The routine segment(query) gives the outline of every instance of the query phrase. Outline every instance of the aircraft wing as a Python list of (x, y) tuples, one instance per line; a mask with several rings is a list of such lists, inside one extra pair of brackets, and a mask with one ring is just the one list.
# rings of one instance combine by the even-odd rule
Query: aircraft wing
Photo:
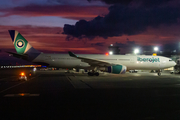
[(71, 57), (74, 57), (78, 59), (81, 59), (82, 62), (85, 62), (92, 66), (109, 66), (116, 65), (105, 61), (93, 59), (90, 58), (80, 57), (69, 51), (70, 52), (68, 52)]
[(22, 58), (23, 59), (27, 59), (28, 57), (28, 55), (24, 54), (23, 55), (11, 52), (5, 51), (8, 53), (12, 55), (14, 56), (12, 57)]

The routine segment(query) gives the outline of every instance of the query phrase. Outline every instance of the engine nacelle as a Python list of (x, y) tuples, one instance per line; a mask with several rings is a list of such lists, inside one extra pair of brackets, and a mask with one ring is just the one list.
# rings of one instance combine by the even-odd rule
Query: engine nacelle
[(115, 66), (111, 66), (100, 68), (100, 70), (102, 70), (106, 72), (117, 74), (125, 74), (126, 72), (127, 67), (122, 65), (113, 65)]

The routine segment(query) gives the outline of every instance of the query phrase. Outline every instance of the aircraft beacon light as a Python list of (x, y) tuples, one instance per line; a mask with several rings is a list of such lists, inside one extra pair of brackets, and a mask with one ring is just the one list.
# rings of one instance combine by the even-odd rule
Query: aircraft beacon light
[(104, 54), (107, 56), (110, 54), (108, 53)]

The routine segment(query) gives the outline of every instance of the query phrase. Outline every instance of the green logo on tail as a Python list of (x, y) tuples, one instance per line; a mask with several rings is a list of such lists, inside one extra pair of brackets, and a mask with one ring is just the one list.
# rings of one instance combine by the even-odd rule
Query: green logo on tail
[(16, 39), (15, 37), (14, 45), (16, 50), (18, 54), (24, 54), (25, 51), (28, 43), (26, 39), (19, 33), (18, 32)]
[(16, 46), (19, 48), (23, 48), (25, 44), (25, 42), (21, 39), (20, 39), (16, 41)]

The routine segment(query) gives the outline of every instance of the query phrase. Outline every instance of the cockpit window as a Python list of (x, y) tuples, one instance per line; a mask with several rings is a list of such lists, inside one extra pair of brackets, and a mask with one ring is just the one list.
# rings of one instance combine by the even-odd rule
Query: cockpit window
[(169, 59), (169, 61), (174, 61), (171, 59)]

